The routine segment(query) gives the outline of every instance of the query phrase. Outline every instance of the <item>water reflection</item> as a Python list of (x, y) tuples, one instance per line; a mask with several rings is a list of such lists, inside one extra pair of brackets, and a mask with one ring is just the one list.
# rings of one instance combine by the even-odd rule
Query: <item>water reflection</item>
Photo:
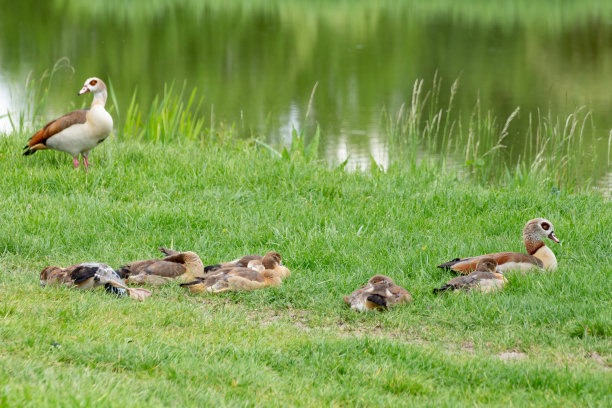
[[(22, 107), (18, 92), (29, 72), (40, 74), (66, 55), (76, 71), (60, 73), (52, 85), (48, 108), (40, 122), (86, 103), (73, 95), (85, 78), (96, 75), (112, 81), (120, 112), (126, 109), (136, 89), (139, 106), (147, 107), (167, 82), (197, 89), (205, 98), (201, 115), (221, 123), (240, 123), (236, 130), (243, 136), (255, 136), (277, 144), (290, 144), (292, 129), (322, 127), (321, 151), (331, 163), (341, 163), (349, 156), (349, 167), (368, 168), (371, 156), (385, 167), (388, 163), (387, 136), (380, 120), (381, 111), (396, 112), (411, 96), (415, 78), (432, 78), (436, 70), (445, 80), (440, 94), (447, 96), (451, 81), (461, 76), (461, 91), (455, 102), (458, 111), (470, 113), (477, 99), (500, 118), (505, 118), (519, 105), (522, 113), (510, 129), (507, 160), (515, 162), (525, 141), (525, 129), (530, 112), (551, 110), (562, 117), (583, 104), (592, 109), (596, 131), (586, 136), (584, 143), (606, 152), (608, 131), (612, 126), (610, 90), (612, 59), (612, 8), (604, 1), (596, 13), (577, 6), (550, 13), (541, 6), (527, 4), (524, 14), (483, 4), (484, 11), (457, 6), (450, 2), (314, 2), (259, 0), (248, 2), (196, 1), (107, 1), (103, 2), (23, 0), (19, 2), (3, 1), (0, 23), (0, 115), (8, 108), (16, 112)], [(593, 176), (599, 179), (610, 173), (602, 158)], [(312, 88), (319, 83), (308, 119), (306, 113)], [(7, 127), (7, 118), (1, 118), (0, 127)]]

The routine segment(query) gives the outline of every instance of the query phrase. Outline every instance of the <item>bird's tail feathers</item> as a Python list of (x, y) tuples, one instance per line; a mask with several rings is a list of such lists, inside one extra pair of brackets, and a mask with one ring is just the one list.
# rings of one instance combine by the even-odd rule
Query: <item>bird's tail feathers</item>
[(461, 261), (461, 259), (459, 258), (455, 258), (455, 259), (439, 265), (436, 267), (443, 269), (451, 269), (452, 266)]
[(379, 307), (386, 309), (388, 307), (387, 304), (386, 300), (383, 296), (376, 294), (372, 294), (367, 297), (367, 300), (373, 303)]

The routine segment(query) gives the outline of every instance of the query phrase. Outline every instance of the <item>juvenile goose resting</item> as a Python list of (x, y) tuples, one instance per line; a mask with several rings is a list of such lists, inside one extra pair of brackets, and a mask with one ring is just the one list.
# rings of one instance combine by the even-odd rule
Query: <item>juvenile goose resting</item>
[[(281, 256), (276, 252), (270, 252), (265, 255), (261, 261), (257, 259), (251, 259), (245, 267), (235, 266), (231, 266), (215, 270), (203, 278), (198, 278), (192, 282), (181, 284), (181, 286), (188, 288), (191, 292), (196, 293), (205, 291), (215, 293), (229, 291), (249, 291), (263, 288), (271, 286), (279, 286), (284, 278), (290, 275), (290, 271), (285, 267), (281, 265)], [(262, 272), (259, 263), (263, 265), (264, 270)]]
[(462, 290), (469, 291), (476, 290), (482, 293), (491, 293), (502, 289), (508, 280), (503, 276), (503, 272), (499, 269), (496, 261), (492, 258), (480, 258), (475, 270), (466, 276), (461, 276), (451, 279), (448, 283), (441, 287), (433, 290), (433, 294), (441, 293), (447, 291), (453, 291)]
[(24, 155), (30, 155), (39, 150), (50, 149), (66, 152), (72, 155), (74, 167), (77, 168), (79, 164), (78, 155), (82, 154), (85, 171), (89, 167), (88, 156), (89, 152), (106, 138), (112, 129), (113, 125), (112, 117), (104, 108), (107, 97), (107, 90), (103, 81), (98, 78), (94, 77), (86, 80), (84, 85), (77, 95), (81, 95), (88, 92), (93, 92), (93, 100), (90, 109), (76, 110), (48, 123), (40, 130), (33, 135), (28, 143), (24, 148)]
[(383, 275), (376, 275), (369, 279), (367, 284), (356, 290), (349, 296), (344, 296), (343, 298), (346, 304), (354, 310), (361, 312), (374, 309), (386, 309), (399, 304), (412, 302), (412, 298), (409, 292), (401, 286), (396, 285), (394, 281), (390, 277)]
[(225, 269), (233, 267), (248, 267), (248, 264), (252, 261), (256, 261), (254, 265), (258, 264), (257, 262), (258, 260), (260, 264), (263, 260), (263, 255), (246, 255), (241, 258), (233, 260), (234, 261), (225, 262), (213, 265), (209, 265), (204, 268), (204, 272), (207, 273), (214, 272), (220, 269)]
[(155, 259), (132, 262), (118, 269), (118, 273), (121, 278), (126, 279), (128, 283), (147, 284), (157, 286), (176, 280), (184, 282), (188, 281), (192, 281), (198, 277), (204, 277), (203, 263), (197, 254), (193, 252), (179, 252), (161, 247), (158, 249), (167, 256), (162, 259)]
[(115, 294), (119, 296), (126, 296), (138, 300), (143, 300), (151, 295), (150, 291), (143, 289), (128, 288), (116, 272), (108, 265), (101, 263), (82, 263), (63, 268), (55, 266), (45, 267), (40, 274), (40, 280), (41, 286), (52, 285), (63, 285), (80, 289), (93, 289), (103, 285), (107, 292)]
[(502, 252), (489, 254), (467, 258), (457, 258), (451, 261), (438, 265), (438, 268), (450, 269), (461, 274), (467, 274), (474, 270), (481, 259), (485, 257), (490, 258), (497, 262), (499, 269), (503, 272), (511, 270), (528, 270), (534, 268), (542, 268), (547, 270), (554, 271), (557, 267), (557, 261), (555, 255), (546, 245), (542, 239), (546, 237), (559, 244), (559, 241), (555, 235), (552, 223), (544, 218), (536, 218), (527, 222), (523, 232), (524, 243), (528, 254), (513, 252)]

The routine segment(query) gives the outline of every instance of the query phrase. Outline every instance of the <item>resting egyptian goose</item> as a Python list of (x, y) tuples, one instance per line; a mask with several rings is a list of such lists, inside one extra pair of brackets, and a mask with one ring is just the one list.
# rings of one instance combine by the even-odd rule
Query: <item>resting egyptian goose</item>
[(64, 268), (53, 266), (45, 267), (40, 274), (40, 280), (41, 286), (52, 285), (63, 285), (80, 289), (93, 289), (103, 285), (107, 292), (115, 294), (119, 296), (126, 296), (138, 300), (143, 300), (151, 295), (150, 291), (143, 289), (128, 288), (116, 272), (108, 265), (101, 263), (81, 263)]
[(529, 220), (524, 228), (523, 235), (524, 243), (528, 254), (513, 252), (502, 252), (489, 254), (467, 258), (458, 258), (440, 265), (437, 268), (450, 269), (461, 274), (467, 274), (474, 270), (480, 260), (484, 257), (491, 258), (497, 262), (499, 269), (503, 272), (511, 270), (520, 270), (524, 271), (534, 268), (541, 268), (552, 271), (556, 270), (557, 262), (555, 255), (546, 245), (542, 239), (546, 237), (559, 244), (559, 241), (555, 235), (552, 223), (546, 219), (540, 218)]
[(103, 81), (94, 77), (86, 80), (84, 85), (77, 95), (81, 95), (88, 92), (93, 92), (93, 100), (90, 109), (76, 110), (48, 123), (40, 130), (33, 135), (28, 143), (24, 148), (24, 155), (30, 155), (39, 150), (48, 149), (48, 148), (69, 153), (73, 156), (74, 167), (77, 168), (79, 164), (78, 155), (82, 154), (85, 170), (89, 167), (88, 154), (92, 149), (106, 139), (113, 126), (113, 119), (104, 107), (107, 99), (107, 88)]
[(412, 298), (409, 292), (401, 286), (396, 285), (392, 278), (384, 275), (376, 275), (369, 279), (367, 284), (356, 290), (349, 296), (344, 296), (343, 298), (346, 304), (354, 310), (361, 312), (374, 309), (387, 309), (393, 306), (411, 302)]
[[(290, 271), (285, 267), (281, 265), (281, 256), (276, 252), (270, 252), (265, 255), (261, 261), (257, 259), (251, 259), (245, 267), (233, 266), (218, 269), (208, 274), (203, 278), (198, 278), (192, 282), (181, 284), (181, 286), (186, 287), (193, 293), (203, 292), (203, 291), (216, 293), (230, 291), (250, 291), (272, 286), (279, 286), (284, 278), (290, 275)], [(261, 271), (260, 262), (265, 270)]]
[(118, 269), (117, 271), (120, 277), (127, 280), (128, 283), (145, 284), (156, 286), (162, 285), (175, 280), (186, 282), (187, 281), (192, 281), (197, 277), (204, 277), (203, 263), (197, 254), (193, 252), (179, 252), (161, 247), (158, 249), (167, 256), (162, 259), (155, 259), (132, 262)]
[(460, 290), (469, 291), (476, 290), (482, 293), (491, 293), (501, 290), (507, 282), (507, 279), (503, 276), (503, 272), (499, 269), (496, 261), (492, 258), (485, 258), (480, 259), (474, 271), (465, 276), (461, 276), (451, 279), (448, 283), (441, 287), (433, 290), (433, 294), (441, 293), (447, 291), (455, 291)]

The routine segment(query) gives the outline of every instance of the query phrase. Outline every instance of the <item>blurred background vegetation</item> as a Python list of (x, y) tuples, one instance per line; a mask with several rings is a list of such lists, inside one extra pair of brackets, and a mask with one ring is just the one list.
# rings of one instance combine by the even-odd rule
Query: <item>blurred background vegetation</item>
[[(0, 0), (0, 114), (24, 112), (30, 102), (31, 78), (39, 79), (60, 60), (52, 79), (38, 85), (51, 95), (39, 109), (31, 109), (34, 126), (89, 101), (79, 99), (74, 95), (88, 76), (101, 76), (113, 89), (112, 108), (120, 138), (141, 137), (154, 110), (167, 106), (169, 98), (190, 110), (196, 131), (205, 137), (218, 128), (241, 137), (253, 137), (275, 146), (291, 144), (293, 127), (312, 139), (318, 125), (322, 135), (318, 147), (320, 155), (334, 165), (348, 160), (348, 167), (369, 168), (372, 160), (384, 167), (398, 154), (442, 155), (459, 168), (485, 164), (477, 159), (498, 145), (495, 164), (532, 166), (535, 161), (549, 159), (551, 171), (571, 159), (576, 163), (561, 171), (575, 173), (575, 183), (596, 184), (610, 190), (609, 133), (612, 126), (610, 90), (612, 59), (612, 2), (592, 0), (502, 0), (498, 1), (408, 0), (328, 0), (146, 0), (89, 2), (84, 0), (18, 1)], [(412, 103), (416, 80), (424, 79), (422, 120), (432, 120), (441, 110), (454, 125), (451, 132), (422, 132), (423, 124), (407, 133), (402, 117)], [(536, 147), (551, 137), (549, 147), (558, 143), (565, 156)], [(577, 120), (572, 143), (567, 144), (567, 120)], [(0, 129), (11, 129), (8, 116), (0, 117)], [(506, 122), (518, 106), (501, 142), (497, 143)], [(419, 145), (411, 143), (416, 128)], [(406, 138), (408, 147), (398, 148)]]

